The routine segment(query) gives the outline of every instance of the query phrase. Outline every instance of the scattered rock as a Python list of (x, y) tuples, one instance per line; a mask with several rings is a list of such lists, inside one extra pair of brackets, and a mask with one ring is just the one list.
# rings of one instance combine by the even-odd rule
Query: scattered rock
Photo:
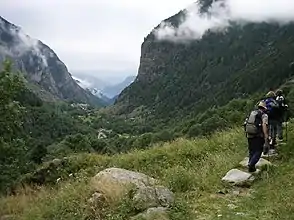
[(240, 216), (246, 216), (246, 214), (242, 212), (238, 212), (236, 213), (235, 214), (235, 215)]
[[(256, 167), (261, 169), (262, 168), (266, 166), (270, 166), (272, 165), (270, 161), (269, 163), (269, 161), (262, 158), (261, 157), (259, 161), (256, 165)], [(248, 167), (248, 163), (249, 159), (248, 157), (245, 157), (244, 160), (242, 160), (239, 164), (242, 166), (247, 168)]]
[(139, 214), (131, 219), (132, 220), (169, 220), (169, 218), (168, 213), (166, 208), (162, 207), (159, 207), (155, 208), (150, 208), (146, 211), (143, 213)]
[(158, 181), (144, 174), (123, 169), (117, 168), (110, 168), (100, 172), (96, 176), (92, 178), (92, 186), (94, 190), (103, 194), (105, 198), (111, 201), (118, 201), (125, 196), (127, 196), (134, 201), (137, 210), (145, 210), (152, 207), (169, 207), (173, 203), (174, 199), (174, 195), (170, 190), (165, 187), (158, 185)]
[(233, 190), (232, 193), (234, 195), (240, 195), (240, 190)]
[(222, 178), (222, 181), (238, 186), (246, 185), (254, 180), (254, 177), (250, 174), (240, 170), (236, 169), (231, 169), (233, 170), (228, 171), (226, 175)]
[(62, 162), (62, 160), (60, 159), (54, 159), (50, 162), (56, 166), (59, 166)]
[(226, 189), (222, 189), (224, 190), (220, 190), (219, 189), (218, 194), (223, 194), (224, 195), (228, 193), (229, 191)]
[(232, 204), (228, 204), (228, 208), (231, 209), (236, 209), (238, 207), (236, 205)]
[(56, 183), (59, 183), (61, 180), (61, 178), (58, 178), (56, 181)]

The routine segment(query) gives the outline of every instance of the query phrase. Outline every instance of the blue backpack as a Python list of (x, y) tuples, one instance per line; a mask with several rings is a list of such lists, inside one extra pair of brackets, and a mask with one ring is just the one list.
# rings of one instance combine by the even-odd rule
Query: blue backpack
[(266, 104), (267, 109), (267, 113), (269, 117), (270, 118), (274, 118), (278, 117), (279, 113), (279, 105), (275, 99), (273, 98), (268, 98), (264, 100)]

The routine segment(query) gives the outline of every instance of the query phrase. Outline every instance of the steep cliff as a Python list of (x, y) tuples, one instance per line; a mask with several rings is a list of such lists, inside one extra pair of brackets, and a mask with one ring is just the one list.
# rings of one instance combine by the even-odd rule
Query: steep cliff
[[(115, 104), (120, 114), (130, 113), (142, 106), (150, 113), (161, 118), (173, 117), (177, 114), (182, 115), (203, 111), (210, 107), (223, 105), (234, 98), (238, 98), (279, 86), (292, 76), (289, 65), (293, 61), (294, 45), (294, 24), (290, 23), (281, 25), (277, 23), (257, 22), (249, 22), (241, 24), (232, 22), (224, 31), (215, 31), (208, 29), (200, 38), (183, 41), (177, 41), (169, 39), (158, 39), (155, 33), (161, 26), (159, 25), (146, 37), (142, 45), (139, 71), (135, 82), (122, 92)], [(185, 10), (165, 20), (172, 28), (177, 28), (185, 18)], [(201, 4), (200, 10), (202, 14), (207, 13), (209, 7), (213, 1), (202, 0), (194, 4)]]
[(19, 70), (25, 74), (25, 78), (30, 82), (40, 87), (40, 90), (44, 90), (53, 95), (53, 96), (62, 100), (77, 102), (81, 102), (96, 105), (101, 105), (101, 101), (89, 92), (80, 87), (72, 77), (64, 63), (57, 56), (54, 51), (40, 41), (33, 39), (27, 35), (18, 27), (1, 17), (0, 18), (0, 63), (6, 58), (12, 59), (15, 68)]

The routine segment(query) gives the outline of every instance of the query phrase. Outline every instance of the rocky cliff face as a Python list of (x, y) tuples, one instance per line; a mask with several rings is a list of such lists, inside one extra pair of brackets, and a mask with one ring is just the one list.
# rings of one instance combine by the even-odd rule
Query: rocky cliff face
[(51, 49), (40, 41), (33, 39), (27, 35), (18, 27), (12, 24), (0, 16), (0, 63), (6, 58), (12, 59), (14, 67), (24, 73), (27, 80), (37, 85), (46, 91), (50, 92), (54, 96), (60, 99), (69, 101), (80, 102), (96, 105), (100, 105), (100, 100), (89, 92), (81, 88), (71, 76), (65, 65)]
[[(160, 117), (174, 117), (176, 112), (184, 115), (188, 112), (201, 112), (213, 106), (220, 106), (225, 104), (233, 98), (239, 98), (271, 88), (275, 88), (286, 81), (291, 75), (289, 64), (293, 61), (294, 45), (294, 24), (290, 23), (282, 25), (275, 23), (258, 22), (260, 23), (248, 22), (242, 25), (233, 23), (221, 32), (207, 30), (201, 38), (183, 42), (166, 39), (158, 39), (155, 34), (160, 26), (158, 26), (147, 36), (142, 44), (140, 66), (137, 78), (133, 84), (123, 91), (117, 100), (116, 105), (122, 114), (132, 112), (138, 108), (143, 106)], [(183, 20), (184, 11), (164, 20), (176, 29)], [(201, 0), (201, 12), (205, 14), (213, 0)]]

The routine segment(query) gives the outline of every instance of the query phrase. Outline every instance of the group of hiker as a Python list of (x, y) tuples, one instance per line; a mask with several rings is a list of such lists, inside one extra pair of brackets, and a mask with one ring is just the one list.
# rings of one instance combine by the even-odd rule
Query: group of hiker
[(279, 89), (276, 92), (272, 91), (268, 92), (264, 98), (257, 103), (257, 108), (252, 111), (246, 119), (244, 123), (245, 130), (248, 141), (249, 158), (248, 167), (248, 171), (252, 173), (256, 171), (255, 165), (257, 164), (263, 153), (264, 155), (276, 153), (276, 146), (278, 141), (283, 141), (284, 137), (283, 133), (283, 124), (286, 120), (286, 114), (288, 107), (286, 100), (283, 94), (283, 91)]

